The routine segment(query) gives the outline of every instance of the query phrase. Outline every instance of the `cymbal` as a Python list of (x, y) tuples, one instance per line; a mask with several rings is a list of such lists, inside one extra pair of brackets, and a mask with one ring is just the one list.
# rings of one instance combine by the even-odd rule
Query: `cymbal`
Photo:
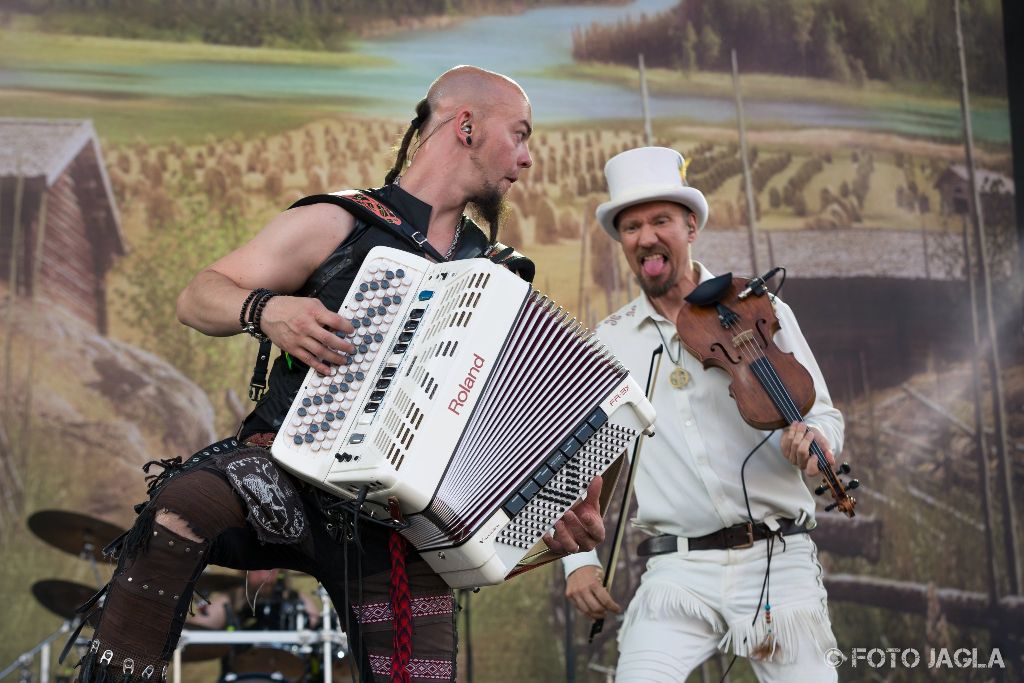
[(197, 591), (204, 593), (219, 591), (224, 591), (243, 586), (245, 581), (244, 575), (227, 574), (223, 574), (206, 571), (198, 579), (196, 586)]
[(97, 560), (102, 560), (102, 549), (125, 531), (114, 524), (79, 513), (61, 510), (44, 510), (32, 514), (28, 519), (28, 526), (35, 535), (48, 544), (76, 556), (91, 556)]
[(234, 654), (230, 669), (238, 675), (240, 680), (246, 678), (246, 674), (273, 674), (278, 673), (282, 676), (284, 681), (293, 682), (301, 680), (306, 670), (306, 661), (298, 655), (276, 646), (257, 646)]
[[(65, 619), (72, 619), (77, 616), (76, 611), (77, 607), (84, 603), (96, 592), (95, 588), (74, 582), (56, 579), (36, 581), (32, 586), (31, 590), (34, 596), (40, 604), (53, 613)], [(94, 619), (90, 619), (90, 624), (94, 626), (93, 620), (99, 616), (95, 614)]]

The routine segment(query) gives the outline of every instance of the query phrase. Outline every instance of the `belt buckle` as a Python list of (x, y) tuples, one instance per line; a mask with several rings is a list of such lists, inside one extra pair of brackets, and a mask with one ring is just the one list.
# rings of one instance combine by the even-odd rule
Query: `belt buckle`
[(754, 542), (753, 523), (748, 521), (744, 525), (747, 538), (747, 542), (745, 543), (733, 546), (731, 549), (744, 549), (753, 547)]

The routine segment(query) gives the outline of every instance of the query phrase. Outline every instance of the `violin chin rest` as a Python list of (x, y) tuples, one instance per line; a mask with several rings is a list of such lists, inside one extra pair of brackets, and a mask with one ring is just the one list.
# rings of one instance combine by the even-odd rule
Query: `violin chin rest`
[(719, 302), (725, 295), (730, 288), (733, 280), (732, 272), (712, 278), (698, 285), (685, 299), (689, 303), (696, 306), (709, 306)]

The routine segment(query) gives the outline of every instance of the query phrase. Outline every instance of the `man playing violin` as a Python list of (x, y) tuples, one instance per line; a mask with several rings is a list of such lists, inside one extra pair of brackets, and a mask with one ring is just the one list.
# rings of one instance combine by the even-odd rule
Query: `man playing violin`
[[(626, 151), (609, 160), (605, 168), (611, 198), (597, 209), (598, 221), (621, 248), (642, 289), (642, 295), (603, 321), (596, 332), (637, 378), (648, 376), (653, 351), (660, 345), (665, 349), (652, 400), (658, 414), (655, 437), (645, 442), (635, 484), (638, 511), (635, 525), (652, 535), (636, 551), (649, 560), (640, 586), (628, 607), (620, 633), (617, 682), (681, 681), (718, 650), (749, 658), (760, 681), (836, 681), (836, 672), (824, 663), (824, 650), (835, 646), (815, 545), (807, 533), (814, 525), (814, 502), (802, 477), (818, 475), (818, 461), (809, 451), (815, 440), (831, 466), (842, 445), (844, 424), (790, 307), (777, 298), (772, 301), (781, 328), (773, 340), (782, 351), (791, 353), (811, 373), (817, 398), (803, 420), (769, 436), (745, 423), (729, 393), (730, 375), (715, 367), (707, 369), (681, 345), (675, 322), (689, 292), (714, 276), (691, 256), (691, 248), (708, 219), (708, 203), (701, 192), (685, 184), (683, 156), (668, 148), (650, 147)], [(592, 620), (620, 610), (603, 585), (596, 551), (565, 558), (568, 598)]]

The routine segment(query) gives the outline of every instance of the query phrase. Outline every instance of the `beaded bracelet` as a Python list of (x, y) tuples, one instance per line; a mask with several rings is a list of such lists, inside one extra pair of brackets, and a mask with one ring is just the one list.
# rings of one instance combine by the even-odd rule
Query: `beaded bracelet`
[(263, 310), (270, 299), (278, 294), (265, 288), (258, 288), (251, 293), (244, 303), (240, 316), (243, 330), (261, 342), (269, 340), (267, 336), (261, 332), (260, 323)]
[(239, 316), (239, 327), (244, 330), (246, 326), (247, 311), (251, 303), (258, 294), (265, 290), (258, 289), (254, 289), (247, 296), (242, 305)]
[(267, 339), (266, 335), (262, 333), (261, 324), (261, 318), (267, 302), (277, 294), (271, 291), (267, 290), (265, 294), (254, 303), (254, 311), (252, 315), (252, 325), (254, 329), (253, 336), (262, 341)]

